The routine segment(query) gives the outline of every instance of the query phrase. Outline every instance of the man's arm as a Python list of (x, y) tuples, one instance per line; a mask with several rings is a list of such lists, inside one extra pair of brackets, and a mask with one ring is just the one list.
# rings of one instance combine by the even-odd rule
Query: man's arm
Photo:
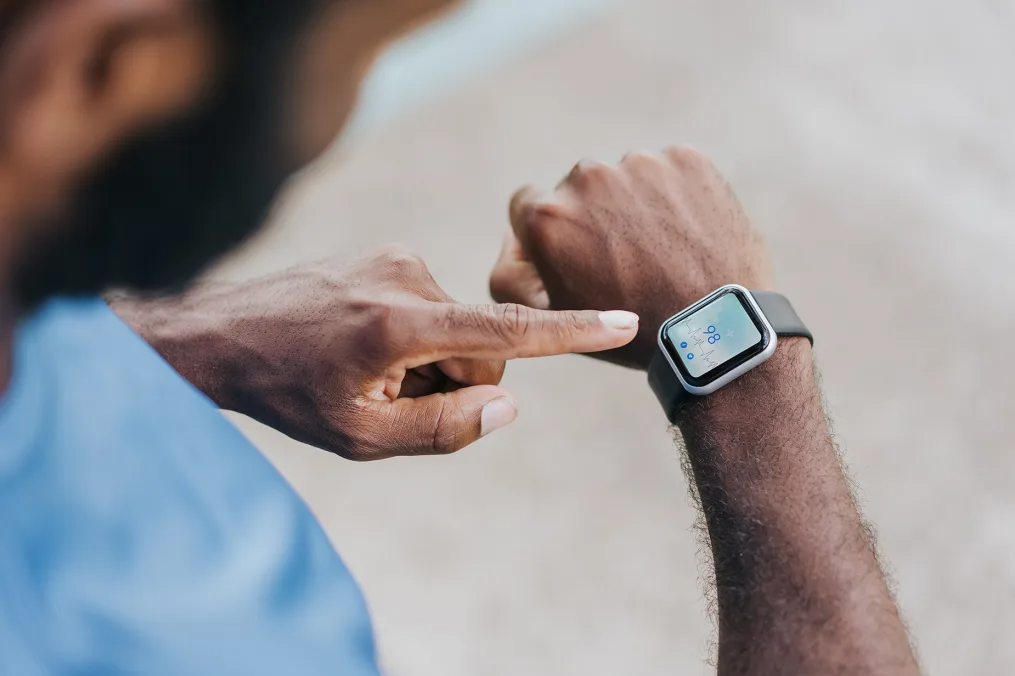
[(703, 514), (715, 571), (715, 600), (718, 617), (720, 674), (775, 673), (812, 674), (857, 673), (915, 673), (917, 669), (906, 632), (877, 560), (871, 533), (859, 513), (824, 413), (810, 346), (805, 339), (783, 340), (773, 359), (722, 391), (688, 405), (681, 413), (679, 426), (686, 446), (685, 465)]
[[(715, 569), (714, 599), (719, 629), (718, 664), (720, 674), (911, 674), (919, 671), (907, 635), (875, 555), (871, 534), (859, 513), (825, 417), (809, 342), (801, 339), (783, 339), (773, 359), (717, 393), (686, 404), (677, 417), (685, 445), (687, 473), (700, 506)], [(551, 194), (523, 189), (511, 204), (513, 232), (490, 281), (494, 297), (538, 307), (624, 307), (642, 315), (641, 333), (632, 343), (604, 358), (645, 370), (654, 354), (657, 328), (666, 319), (721, 286), (736, 283), (758, 291), (775, 288), (765, 245), (722, 177), (707, 160), (689, 149), (670, 149), (661, 155), (631, 154), (617, 166), (582, 161)]]
[(138, 298), (121, 294), (110, 294), (105, 297), (108, 306), (186, 380), (223, 410), (240, 410), (244, 390), (253, 385), (251, 369), (237, 368), (237, 360), (227, 360), (220, 357), (220, 353), (228, 352), (228, 323), (219, 312), (228, 305), (237, 288), (230, 284), (213, 284), (196, 287), (177, 295), (148, 298)]
[(110, 299), (111, 308), (175, 368), (218, 405), (249, 416), (297, 440), (354, 460), (374, 460), (402, 456), (454, 453), (515, 420), (518, 402), (500, 386), (505, 360), (609, 349), (624, 345), (637, 334), (638, 317), (628, 312), (567, 311), (552, 312), (513, 305), (464, 305), (456, 303), (437, 284), (420, 258), (395, 247), (349, 263), (319, 261), (241, 284), (200, 286), (181, 296), (150, 300)]

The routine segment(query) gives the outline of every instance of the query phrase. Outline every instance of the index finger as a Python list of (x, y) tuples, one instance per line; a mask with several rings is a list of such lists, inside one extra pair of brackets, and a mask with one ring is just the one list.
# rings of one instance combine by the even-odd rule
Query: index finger
[(514, 304), (492, 305), (448, 305), (440, 305), (431, 319), (442, 327), (437, 331), (418, 331), (415, 335), (422, 337), (414, 352), (414, 357), (424, 363), (459, 357), (499, 360), (553, 356), (562, 354), (599, 352), (619, 348), (631, 342), (638, 334), (639, 320), (638, 315), (623, 311), (600, 312), (596, 311), (545, 311)]

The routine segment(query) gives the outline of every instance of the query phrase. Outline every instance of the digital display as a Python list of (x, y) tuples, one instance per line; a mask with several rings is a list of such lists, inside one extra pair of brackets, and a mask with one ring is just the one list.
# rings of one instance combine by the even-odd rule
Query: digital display
[(669, 327), (666, 334), (669, 341), (690, 376), (697, 379), (721, 367), (731, 360), (762, 343), (762, 334), (736, 293), (727, 293), (689, 317)]

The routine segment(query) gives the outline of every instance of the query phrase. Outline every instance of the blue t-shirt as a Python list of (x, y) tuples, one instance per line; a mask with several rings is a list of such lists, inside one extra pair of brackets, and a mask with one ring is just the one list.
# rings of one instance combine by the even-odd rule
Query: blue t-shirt
[(371, 625), (359, 589), (305, 505), (273, 468), (207, 400), (182, 379), (100, 301), (53, 301), (20, 326), (15, 341), (13, 378), (0, 404), (0, 672), (3, 676), (230, 675), (377, 675)]

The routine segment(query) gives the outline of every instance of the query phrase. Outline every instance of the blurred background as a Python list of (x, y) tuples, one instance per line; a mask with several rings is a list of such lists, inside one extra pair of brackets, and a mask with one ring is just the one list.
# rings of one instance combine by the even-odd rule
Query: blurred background
[[(291, 188), (271, 230), (217, 272), (223, 277), (247, 277), (337, 252), (351, 256), (388, 242), (401, 241), (425, 256), (436, 279), (459, 300), (485, 302), (487, 276), (499, 250), (509, 195), (524, 182), (552, 185), (582, 156), (616, 161), (627, 151), (689, 142), (715, 159), (769, 239), (780, 284), (818, 335), (818, 353), (840, 442), (878, 532), (906, 616), (929, 675), (1010, 673), (1015, 657), (1015, 408), (1009, 385), (1015, 373), (1015, 188), (1015, 4), (994, 0), (852, 0), (473, 0), (445, 22), (394, 47), (374, 74), (352, 132)], [(383, 662), (392, 675), (706, 674), (713, 626), (703, 601), (703, 563), (691, 528), (695, 515), (664, 420), (641, 375), (578, 358), (512, 364), (506, 381), (523, 407), (518, 423), (459, 456), (355, 465), (304, 447), (243, 419), (238, 423), (306, 498), (364, 588), (376, 619)]]

